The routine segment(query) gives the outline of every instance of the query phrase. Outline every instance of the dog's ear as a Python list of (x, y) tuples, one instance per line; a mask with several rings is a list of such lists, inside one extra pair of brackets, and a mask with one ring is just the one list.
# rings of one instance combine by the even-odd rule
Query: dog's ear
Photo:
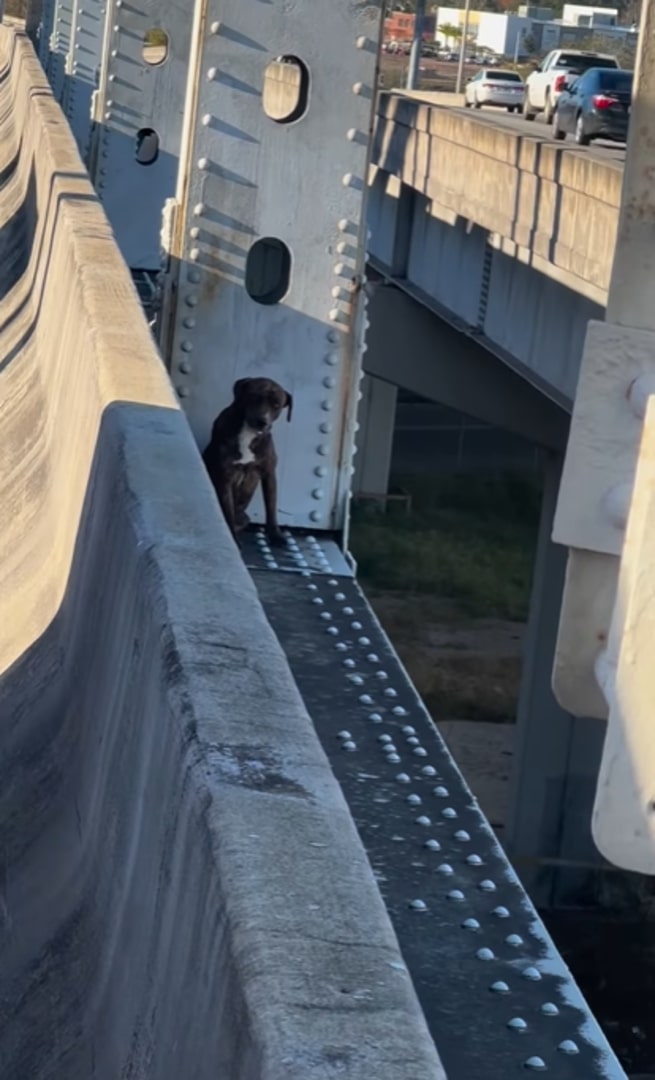
[(236, 381), (233, 387), (233, 396), (236, 401), (242, 394), (245, 390), (247, 386), (252, 380), (249, 378), (243, 378)]
[(293, 396), (287, 391), (285, 391), (286, 395), (286, 404), (285, 406), (287, 410), (287, 421), (290, 422), (292, 416), (293, 402)]

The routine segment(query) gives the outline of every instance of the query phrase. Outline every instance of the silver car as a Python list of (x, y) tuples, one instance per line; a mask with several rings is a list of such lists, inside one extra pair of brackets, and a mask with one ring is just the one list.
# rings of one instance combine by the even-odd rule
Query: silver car
[(507, 108), (509, 112), (517, 112), (522, 108), (525, 89), (525, 85), (517, 72), (510, 70), (490, 68), (485, 67), (467, 82), (465, 89), (465, 106), (479, 108), (483, 105), (497, 106)]

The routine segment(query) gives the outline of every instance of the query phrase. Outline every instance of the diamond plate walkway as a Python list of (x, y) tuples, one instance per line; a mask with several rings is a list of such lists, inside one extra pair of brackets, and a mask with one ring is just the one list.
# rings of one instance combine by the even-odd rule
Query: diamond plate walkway
[(370, 860), (431, 1031), (450, 1080), (503, 1080), (536, 1072), (563, 1080), (626, 1079), (623, 1071), (406, 674), (335, 543), (291, 535), (287, 552), (271, 551), (261, 532), (244, 538), (244, 555), (269, 619), (285, 651), (302, 696), (346, 798)]

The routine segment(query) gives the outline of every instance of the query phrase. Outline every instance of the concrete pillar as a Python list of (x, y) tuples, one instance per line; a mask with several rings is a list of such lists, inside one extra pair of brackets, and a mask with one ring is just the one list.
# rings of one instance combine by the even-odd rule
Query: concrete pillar
[(356, 437), (357, 453), (355, 459), (355, 471), (353, 479), (353, 494), (387, 494), (393, 443), (396, 408), (397, 388), (392, 384), (366, 374), (361, 383), (362, 397), (359, 404), (358, 419), (359, 429)]
[(527, 891), (538, 906), (547, 907), (588, 900), (597, 893), (597, 871), (604, 863), (593, 842), (591, 832), (591, 816), (605, 727), (602, 721), (574, 717), (559, 707), (550, 685), (568, 552), (550, 540), (562, 465), (562, 455), (551, 452), (545, 455), (544, 490), (529, 621), (525, 645), (523, 673), (518, 712), (512, 798), (504, 842)]

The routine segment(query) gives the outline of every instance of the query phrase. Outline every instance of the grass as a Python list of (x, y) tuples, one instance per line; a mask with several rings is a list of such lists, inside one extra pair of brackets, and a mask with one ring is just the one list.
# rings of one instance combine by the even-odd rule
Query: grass
[(410, 516), (390, 508), (384, 513), (368, 505), (354, 508), (350, 547), (357, 559), (361, 582), (374, 589), (453, 600), (463, 613), (473, 618), (498, 618), (522, 621), (527, 618), (540, 500), (540, 484), (534, 474), (492, 473), (430, 477), (394, 477), (393, 483), (411, 493), (413, 509)]
[(377, 614), (395, 646), (434, 720), (451, 719), (512, 723), (515, 718), (521, 674), (521, 646), (529, 605), (541, 493), (540, 482), (536, 473), (496, 473), (428, 477), (394, 476), (392, 485), (403, 488), (413, 498), (410, 516), (390, 505), (385, 512), (367, 503), (354, 506), (350, 546), (358, 562), (359, 577)]

